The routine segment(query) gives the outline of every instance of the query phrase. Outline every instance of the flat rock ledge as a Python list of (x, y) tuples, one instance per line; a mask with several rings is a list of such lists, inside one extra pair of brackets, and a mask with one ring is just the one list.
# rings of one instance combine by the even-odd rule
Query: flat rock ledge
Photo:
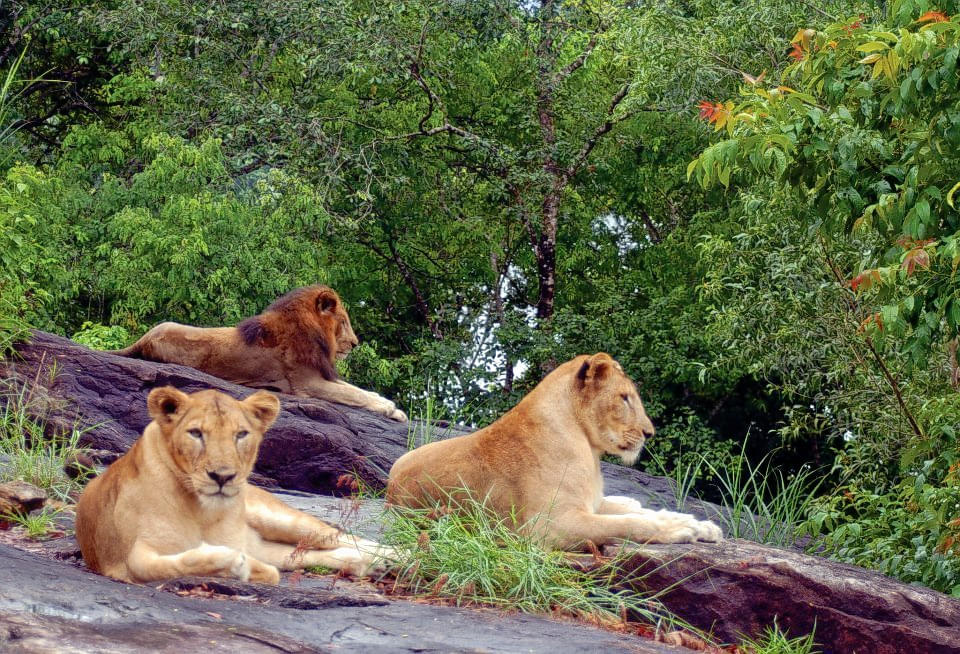
[[(48, 654), (102, 652), (117, 654), (152, 652), (274, 653), (355, 652), (378, 654), (418, 652), (476, 652), (564, 654), (603, 652), (646, 654), (683, 654), (679, 648), (581, 625), (525, 615), (506, 615), (492, 611), (465, 610), (405, 601), (392, 601), (319, 578), (303, 576), (294, 584), (288, 574), (277, 588), (222, 579), (186, 579), (147, 586), (120, 583), (94, 574), (72, 564), (0, 545), (0, 652)], [(205, 590), (201, 595), (189, 592), (199, 587)]]
[[(812, 633), (824, 654), (960, 654), (960, 601), (921, 586), (904, 584), (876, 572), (788, 550), (730, 538), (719, 544), (643, 545), (607, 546), (602, 554), (622, 557), (617, 586), (629, 591), (653, 595), (673, 613), (722, 642), (737, 643), (746, 635), (757, 635), (775, 622), (793, 636)], [(369, 538), (379, 538), (383, 505), (377, 499), (359, 503), (340, 498), (281, 492), (278, 496), (292, 506)]]

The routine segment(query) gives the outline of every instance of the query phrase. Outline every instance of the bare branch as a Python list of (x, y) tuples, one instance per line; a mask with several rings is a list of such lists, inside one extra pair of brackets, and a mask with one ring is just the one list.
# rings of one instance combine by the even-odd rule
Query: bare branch
[(837, 17), (830, 14), (814, 4), (808, 0), (799, 0), (804, 4), (815, 11), (823, 16), (832, 20), (832, 21), (836, 21), (839, 19)]

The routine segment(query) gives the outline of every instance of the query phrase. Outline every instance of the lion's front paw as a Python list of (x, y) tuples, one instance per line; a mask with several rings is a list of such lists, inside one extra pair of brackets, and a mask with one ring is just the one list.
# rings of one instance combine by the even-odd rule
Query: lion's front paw
[(678, 524), (663, 529), (654, 540), (656, 542), (673, 544), (678, 543), (693, 543), (696, 539), (696, 531), (694, 527), (686, 525)]
[(696, 527), (697, 531), (696, 536), (697, 540), (709, 542), (718, 542), (724, 539), (723, 533), (720, 527), (711, 521), (699, 521)]
[(250, 578), (251, 568), (248, 558), (244, 553), (229, 547), (216, 545), (202, 544), (201, 546), (187, 553), (189, 570), (193, 574), (223, 576), (235, 578), (246, 581)]
[(255, 564), (251, 566), (251, 571), (249, 581), (256, 583), (260, 583), (273, 585), (277, 585), (280, 579), (280, 575), (279, 571), (275, 566), (258, 561), (251, 560)]
[(370, 561), (369, 565), (368, 572), (374, 572), (386, 570), (395, 562), (399, 560), (399, 555), (394, 548), (370, 540), (354, 537), (352, 545), (364, 556)]
[(366, 576), (378, 568), (377, 562), (378, 558), (373, 554), (359, 551), (356, 547), (342, 547), (329, 552), (330, 556), (335, 560), (337, 568), (355, 576)]
[(248, 557), (242, 552), (230, 550), (230, 554), (224, 554), (224, 563), (223, 567), (229, 576), (244, 581), (249, 581), (251, 573), (251, 566)]
[(696, 542), (698, 535), (699, 521), (690, 515), (662, 510), (656, 513), (656, 517), (659, 524), (655, 541), (665, 543), (687, 543)]
[(375, 410), (382, 415), (390, 419), (400, 422), (406, 422), (408, 418), (406, 414), (401, 410), (397, 408), (396, 404), (392, 401), (376, 395), (378, 402), (378, 406)]

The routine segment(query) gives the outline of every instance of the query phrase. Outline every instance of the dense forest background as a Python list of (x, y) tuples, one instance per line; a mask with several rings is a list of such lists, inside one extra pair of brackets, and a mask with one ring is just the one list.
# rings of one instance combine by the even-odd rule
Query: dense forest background
[[(836, 0), (541, 0), (280, 1), (63, 0), (2, 3), (0, 24), (0, 309), (6, 343), (28, 326), (60, 333), (97, 347), (121, 347), (162, 319), (204, 325), (234, 324), (294, 287), (322, 281), (341, 292), (362, 342), (342, 368), (347, 379), (396, 399), (411, 415), (485, 424), (514, 404), (550, 367), (578, 353), (608, 351), (636, 379), (658, 431), (641, 466), (691, 480), (708, 498), (719, 495), (718, 469), (774, 472), (771, 480), (816, 482), (816, 497), (802, 506), (803, 529), (822, 552), (960, 595), (960, 485), (957, 467), (960, 221), (953, 197), (960, 184), (959, 25), (955, 0), (871, 2)], [(776, 496), (782, 487), (763, 478), (760, 492)]]

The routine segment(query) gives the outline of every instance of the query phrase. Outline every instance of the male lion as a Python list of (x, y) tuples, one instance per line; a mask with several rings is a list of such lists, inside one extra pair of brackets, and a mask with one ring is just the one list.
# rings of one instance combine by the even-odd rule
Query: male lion
[(647, 437), (655, 433), (634, 385), (617, 362), (605, 353), (579, 356), (555, 369), (515, 407), (488, 427), (469, 435), (427, 444), (398, 458), (390, 471), (386, 497), (390, 502), (413, 507), (428, 507), (439, 501), (460, 501), (464, 494), (487, 502), (487, 506), (501, 516), (509, 516), (514, 508), (524, 532), (543, 538), (547, 545), (563, 549), (582, 547), (589, 540), (596, 545), (624, 540), (668, 543), (721, 540), (722, 532), (713, 522), (696, 520), (692, 515), (647, 509), (631, 497), (603, 496), (600, 456), (605, 453), (618, 456), (626, 465), (633, 465)]
[(131, 346), (114, 352), (119, 355), (188, 366), (238, 384), (327, 400), (370, 410), (403, 423), (408, 418), (393, 402), (375, 393), (358, 388), (339, 379), (333, 361), (334, 357), (344, 358), (358, 342), (343, 304), (336, 292), (327, 286), (313, 285), (291, 291), (274, 302), (262, 313), (245, 320), (235, 327), (201, 328), (169, 322), (156, 325)]
[(91, 570), (125, 581), (145, 582), (190, 575), (222, 576), (274, 584), (279, 581), (278, 568), (285, 570), (320, 565), (362, 575), (375, 568), (379, 556), (389, 556), (389, 549), (370, 541), (344, 535), (334, 527), (288, 506), (266, 491), (247, 484), (263, 435), (279, 412), (279, 401), (267, 391), (258, 391), (241, 402), (212, 389), (187, 395), (170, 386), (151, 390), (147, 402), (152, 421), (129, 451), (86, 487), (78, 503), (75, 528), (83, 556)]

